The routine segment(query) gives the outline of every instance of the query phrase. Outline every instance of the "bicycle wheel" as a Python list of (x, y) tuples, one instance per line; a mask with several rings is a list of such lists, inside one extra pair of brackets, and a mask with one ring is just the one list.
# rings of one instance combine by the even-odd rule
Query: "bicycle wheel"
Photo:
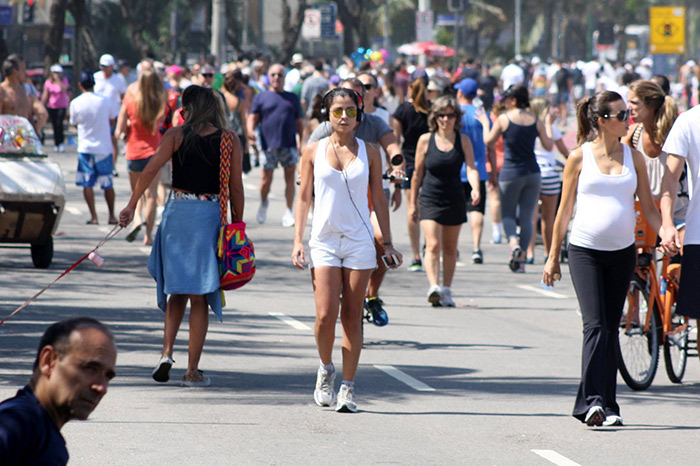
[(675, 314), (676, 305), (674, 302), (672, 310), (671, 332), (666, 336), (666, 340), (663, 345), (663, 351), (666, 371), (670, 381), (674, 383), (681, 383), (686, 367), (689, 342), (689, 327), (686, 319), (681, 316)]
[[(620, 323), (619, 332), (618, 368), (622, 377), (627, 385), (634, 390), (644, 390), (650, 386), (655, 376), (658, 365), (659, 353), (660, 321), (655, 304), (654, 309), (649, 309), (649, 298), (643, 282), (639, 277), (634, 277), (630, 284), (630, 287)], [(644, 330), (649, 311), (651, 314), (648, 329)]]

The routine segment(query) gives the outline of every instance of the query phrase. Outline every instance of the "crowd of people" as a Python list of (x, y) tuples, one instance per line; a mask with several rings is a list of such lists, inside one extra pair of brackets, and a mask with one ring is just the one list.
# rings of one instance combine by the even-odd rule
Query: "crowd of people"
[[(78, 132), (78, 168), (76, 184), (82, 187), (91, 214), (87, 224), (98, 224), (92, 187), (99, 181), (109, 208), (109, 223), (126, 227), (136, 219), (126, 238), (131, 242), (145, 226), (144, 244), (154, 245), (148, 267), (157, 283), (158, 305), (165, 313), (164, 348), (152, 375), (157, 382), (169, 381), (175, 337), (190, 302), (189, 358), (183, 386), (206, 386), (212, 382), (198, 367), (208, 328), (208, 309), (222, 316), (213, 236), (218, 222), (219, 184), (222, 138), (234, 140), (230, 173), (231, 210), (242, 219), (244, 206), (242, 178), (257, 166), (261, 173), (256, 219), (260, 225), (268, 222), (269, 195), (275, 169), (282, 165), (285, 183), (285, 209), (280, 225), (293, 229), (292, 264), (300, 269), (310, 268), (316, 306), (315, 336), (320, 362), (314, 394), (315, 403), (344, 412), (358, 411), (353, 388), (362, 345), (362, 318), (382, 327), (390, 321), (379, 292), (385, 272), (404, 263), (393, 243), (388, 213), (405, 202), (410, 249), (407, 270), (427, 273), (427, 303), (437, 307), (456, 307), (452, 289), (462, 223), (471, 222), (473, 265), (485, 262), (481, 247), (484, 219), (489, 203), (493, 243), (507, 242), (511, 252), (503, 260), (514, 273), (525, 273), (525, 263), (534, 263), (538, 219), (544, 244), (543, 285), (550, 286), (562, 278), (559, 255), (567, 234), (570, 272), (583, 317), (582, 378), (572, 415), (589, 426), (623, 425), (615, 394), (619, 322), (627, 290), (636, 262), (634, 200), (637, 196), (664, 253), (676, 254), (682, 245), (676, 226), (687, 223), (678, 313), (696, 317), (697, 287), (687, 286), (700, 278), (700, 206), (687, 189), (700, 190), (698, 107), (679, 115), (679, 108), (690, 108), (698, 102), (698, 67), (691, 59), (680, 67), (678, 83), (653, 75), (649, 58), (634, 65), (601, 61), (545, 63), (536, 57), (496, 66), (469, 59), (452, 68), (433, 61), (419, 67), (400, 59), (392, 66), (346, 60), (335, 69), (322, 59), (306, 60), (296, 53), (288, 65), (261, 59), (217, 65), (214, 60), (186, 67), (143, 59), (134, 75), (110, 55), (102, 55), (98, 73), (82, 72), (79, 83), (81, 95), (69, 102), (69, 90), (59, 65), (54, 65), (40, 98), (27, 90), (22, 59), (11, 57), (4, 62), (0, 99), (3, 111), (27, 116), (38, 131), (51, 118), (57, 151), (66, 150), (62, 126), (66, 107)], [(132, 194), (125, 209), (115, 218), (113, 181), (120, 139), (126, 139), (125, 152)], [(333, 345), (338, 315), (342, 324), (342, 383), (336, 395)], [(577, 129), (576, 147), (567, 147), (562, 134)], [(312, 224), (308, 247), (303, 244), (308, 222)], [(157, 205), (162, 207), (160, 224), (155, 235)]]

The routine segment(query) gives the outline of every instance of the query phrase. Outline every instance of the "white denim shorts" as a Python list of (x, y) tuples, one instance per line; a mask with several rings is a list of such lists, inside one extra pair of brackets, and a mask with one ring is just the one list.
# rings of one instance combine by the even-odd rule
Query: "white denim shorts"
[(310, 268), (324, 266), (360, 270), (374, 269), (377, 267), (375, 242), (368, 237), (360, 240), (348, 238), (347, 236), (340, 234), (333, 235), (328, 235), (321, 239), (313, 238), (309, 239), (310, 261)]

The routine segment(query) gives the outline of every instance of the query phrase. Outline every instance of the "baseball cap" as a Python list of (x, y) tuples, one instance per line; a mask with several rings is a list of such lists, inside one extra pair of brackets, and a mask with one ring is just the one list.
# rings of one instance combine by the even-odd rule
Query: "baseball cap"
[(182, 73), (182, 68), (177, 65), (172, 65), (168, 67), (165, 70), (166, 73), (171, 73), (175, 75), (181, 75)]
[(88, 71), (82, 71), (79, 77), (79, 81), (80, 85), (84, 88), (90, 88), (94, 87), (95, 83), (94, 79), (93, 74)]
[(215, 72), (215, 71), (213, 67), (209, 65), (204, 65), (206, 66), (202, 66), (200, 70), (200, 74), (214, 74)]
[(100, 57), (99, 64), (101, 66), (112, 66), (112, 68), (115, 64), (115, 60), (114, 57), (110, 54), (104, 54)]
[(456, 83), (453, 87), (461, 92), (467, 97), (473, 97), (477, 95), (478, 84), (474, 79), (468, 78), (463, 78), (460, 82)]
[(423, 68), (417, 68), (411, 73), (410, 78), (411, 82), (412, 82), (419, 79), (423, 79), (426, 84), (428, 84), (429, 78), (426, 72)]
[(293, 54), (291, 62), (293, 64), (302, 63), (304, 60), (304, 58), (302, 54), (300, 53), (296, 53), (294, 54)]
[(59, 64), (55, 64), (50, 67), (50, 71), (53, 72), (59, 73), (63, 73), (63, 67)]
[(428, 84), (427, 89), (429, 91), (442, 91), (442, 87), (440, 84), (433, 80), (430, 80)]

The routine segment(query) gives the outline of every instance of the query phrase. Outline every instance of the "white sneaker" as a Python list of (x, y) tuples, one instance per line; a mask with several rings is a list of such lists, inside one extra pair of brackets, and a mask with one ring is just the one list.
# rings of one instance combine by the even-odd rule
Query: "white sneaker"
[(427, 295), (427, 300), (435, 307), (440, 306), (441, 298), (441, 287), (438, 285), (434, 285), (429, 288)]
[(456, 305), (451, 296), (451, 288), (449, 287), (443, 287), (441, 291), (440, 305), (446, 307), (456, 307)]
[(262, 224), (266, 222), (267, 216), (267, 211), (269, 203), (269, 201), (264, 201), (266, 202), (261, 202), (259, 209), (257, 213), (257, 219), (258, 223)]
[(283, 216), (282, 221), (282, 226), (285, 227), (293, 227), (295, 224), (295, 220), (294, 215), (291, 209), (287, 208)]
[(347, 385), (343, 384), (340, 388), (338, 395), (336, 410), (338, 412), (353, 413), (357, 413), (357, 406), (354, 400), (354, 388)]
[(335, 372), (326, 371), (321, 368), (318, 369), (316, 385), (314, 392), (314, 400), (318, 406), (325, 407), (331, 406), (334, 402), (336, 398), (336, 394), (334, 388)]
[(621, 417), (616, 415), (612, 415), (606, 417), (605, 421), (603, 421), (602, 426), (608, 427), (615, 426), (623, 426), (623, 421)]
[(65, 145), (63, 143), (58, 145), (58, 152), (63, 153), (65, 152)]

